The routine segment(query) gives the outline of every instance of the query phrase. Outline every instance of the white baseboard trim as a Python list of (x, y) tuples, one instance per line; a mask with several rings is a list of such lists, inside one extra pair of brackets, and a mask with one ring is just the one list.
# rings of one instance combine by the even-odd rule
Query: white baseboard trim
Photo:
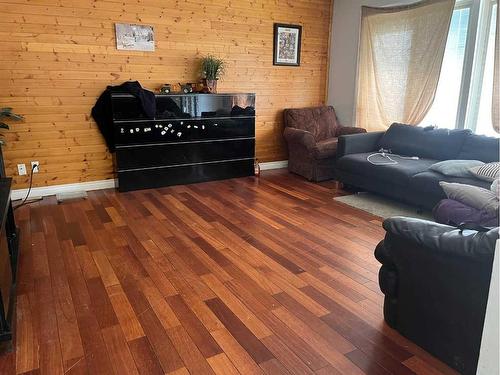
[(280, 161), (268, 162), (260, 163), (261, 170), (269, 170), (276, 169), (287, 168), (288, 166), (288, 160), (284, 160)]
[[(72, 193), (80, 191), (88, 191), (112, 188), (116, 188), (117, 184), (116, 180), (112, 179), (102, 180), (88, 182), (67, 184), (47, 186), (45, 187), (38, 187), (32, 188), (30, 194), (30, 198), (36, 198), (53, 195), (64, 193)], [(20, 199), (24, 199), (29, 189), (18, 189), (12, 191), (11, 199), (14, 200)]]
[[(101, 180), (88, 182), (56, 185), (32, 188), (30, 194), (30, 198), (36, 198), (53, 195), (64, 193), (73, 193), (81, 191), (88, 191), (105, 189), (114, 188), (118, 186), (117, 180), (113, 179), (106, 180)], [(274, 169), (287, 168), (288, 164), (288, 160), (282, 160), (284, 161), (279, 161), (260, 163), (261, 170), (270, 170)], [(12, 191), (11, 200), (25, 199), (28, 189), (18, 189)]]

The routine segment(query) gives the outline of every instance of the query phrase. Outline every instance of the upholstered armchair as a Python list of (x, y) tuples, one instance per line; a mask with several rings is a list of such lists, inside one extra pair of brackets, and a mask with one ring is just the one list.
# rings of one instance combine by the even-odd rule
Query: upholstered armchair
[(289, 157), (288, 167), (289, 171), (300, 175), (308, 179), (317, 182), (334, 178), (334, 167), (337, 148), (338, 137), (342, 135), (367, 132), (361, 128), (341, 126), (338, 121), (333, 106), (322, 106), (318, 107), (295, 109), (284, 109), (284, 137), (288, 145)]

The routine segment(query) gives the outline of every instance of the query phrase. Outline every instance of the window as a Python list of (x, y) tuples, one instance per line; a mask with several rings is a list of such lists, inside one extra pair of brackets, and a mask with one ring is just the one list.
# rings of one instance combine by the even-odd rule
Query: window
[(463, 7), (454, 9), (452, 18), (439, 81), (433, 105), (422, 122), (422, 126), (436, 125), (442, 128), (455, 128), (457, 119), (457, 110), (460, 97), (461, 78), (463, 73), (464, 62), (468, 28), (470, 16), (470, 7)]
[(494, 56), (495, 43), (497, 0), (458, 0), (452, 17), (440, 78), (433, 105), (422, 122), (421, 126), (436, 125), (441, 128), (468, 128), (479, 134), (494, 136), (500, 136), (493, 130), (491, 117), (493, 86)]

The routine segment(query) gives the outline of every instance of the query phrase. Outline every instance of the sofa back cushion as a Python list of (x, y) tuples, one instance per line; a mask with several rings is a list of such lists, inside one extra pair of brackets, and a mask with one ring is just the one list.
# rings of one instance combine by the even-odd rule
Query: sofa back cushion
[(396, 154), (439, 160), (456, 159), (461, 149), (466, 137), (470, 134), (470, 130), (453, 130), (429, 128), (393, 123), (380, 140), (378, 147), (390, 150)]
[(339, 126), (333, 106), (323, 106), (317, 107), (295, 109), (284, 109), (284, 118), (285, 126), (291, 127), (304, 130), (311, 132), (317, 141), (321, 141), (330, 138), (335, 137), (337, 127)]
[(486, 163), (499, 161), (500, 144), (500, 140), (496, 138), (473, 134), (469, 134), (466, 138), (458, 156), (459, 159), (469, 159), (478, 160), (482, 161)]

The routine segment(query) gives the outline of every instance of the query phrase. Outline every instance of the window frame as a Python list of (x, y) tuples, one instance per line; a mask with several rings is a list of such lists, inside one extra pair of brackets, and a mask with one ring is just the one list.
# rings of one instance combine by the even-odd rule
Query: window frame
[(460, 92), (456, 111), (457, 111), (455, 127), (457, 129), (465, 129), (465, 121), (468, 110), (467, 105), (468, 105), (472, 79), (472, 70), (474, 63), (475, 47), (479, 20), (480, 8), (481, 0), (457, 0), (454, 10), (459, 9), (469, 8), (469, 22), (467, 32), (467, 36), (465, 48), (465, 53), (462, 72)]
[(480, 7), (478, 21), (480, 26), (475, 28), (477, 33), (474, 51), (474, 63), (472, 67), (471, 80), (468, 102), (466, 107), (467, 111), (464, 122), (464, 128), (470, 129), (476, 132), (481, 99), (488, 48), (489, 37), (494, 6), (497, 5), (497, 13), (498, 11), (498, 0), (483, 0)]
[(494, 5), (498, 4), (498, 0), (457, 0), (455, 10), (460, 9), (469, 8), (470, 12), (465, 50), (464, 63), (462, 73), (460, 90), (455, 127), (457, 129), (465, 129), (476, 130), (484, 75), (484, 71), (487, 54), (488, 40), (491, 22), (491, 18)]

